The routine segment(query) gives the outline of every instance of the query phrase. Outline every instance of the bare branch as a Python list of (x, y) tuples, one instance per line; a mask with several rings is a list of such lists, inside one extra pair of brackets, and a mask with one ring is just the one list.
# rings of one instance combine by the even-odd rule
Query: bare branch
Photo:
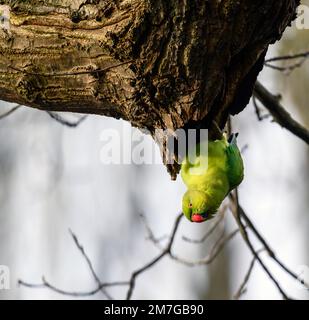
[(286, 67), (281, 67), (277, 66), (267, 63), (265, 63), (265, 66), (278, 71), (282, 72), (286, 72), (288, 74), (297, 68), (301, 67), (305, 61), (306, 60), (302, 60), (302, 61), (296, 63), (288, 66)]
[(278, 61), (287, 60), (292, 60), (302, 58), (308, 58), (309, 56), (309, 51), (304, 51), (306, 52), (296, 54), (280, 56), (271, 58), (270, 59), (266, 59), (265, 62), (266, 63)]
[[(246, 292), (246, 286), (251, 276), (256, 260), (256, 259), (254, 256), (249, 266), (248, 271), (247, 271), (243, 281), (240, 286), (236, 293), (234, 294), (234, 298), (235, 300), (239, 300), (242, 295)], [(257, 254), (264, 250), (262, 249), (258, 251), (257, 250)]]
[[(209, 264), (215, 260), (215, 259), (222, 250), (226, 244), (236, 236), (239, 231), (238, 229), (230, 234), (224, 237), (224, 230), (218, 240), (214, 244), (211, 250), (209, 255), (202, 259), (194, 261), (187, 260), (176, 255), (170, 250), (166, 253), (166, 249), (162, 251), (160, 255), (154, 259), (151, 263), (154, 261), (156, 262), (163, 258), (162, 253), (165, 255), (168, 254), (170, 257), (172, 259), (187, 266), (192, 267), (201, 265), (205, 265)], [(162, 250), (162, 247), (157, 244), (164, 238), (156, 238), (153, 233), (149, 225), (146, 220), (146, 218), (142, 215), (145, 224), (149, 234), (149, 238), (154, 244), (156, 246)], [(207, 233), (204, 237), (209, 237), (219, 225), (222, 220), (223, 220), (225, 212), (228, 206), (223, 206), (222, 213), (218, 220), (214, 225)], [(182, 237), (187, 241), (193, 243), (199, 243), (204, 242), (199, 240), (194, 240), (186, 237)]]
[(294, 120), (278, 101), (278, 98), (271, 93), (259, 82), (257, 82), (254, 89), (254, 94), (262, 103), (265, 107), (272, 114), (274, 118), (280, 125), (288, 130), (296, 136), (301, 139), (309, 145), (309, 131), (304, 127)]
[[(80, 117), (77, 121), (73, 122), (71, 122), (65, 119), (58, 114), (54, 112), (48, 111), (46, 111), (49, 116), (56, 121), (65, 126), (69, 127), (74, 128), (80, 125), (87, 117), (87, 115)], [(7, 117), (13, 113), (21, 107), (21, 105), (17, 105), (8, 111), (0, 115), (0, 120)]]
[(107, 291), (106, 291), (104, 286), (102, 287), (102, 283), (95, 271), (91, 261), (87, 255), (83, 247), (79, 242), (78, 239), (71, 229), (69, 229), (69, 231), (77, 247), (83, 256), (86, 261), (89, 268), (93, 277), (98, 285), (98, 287), (101, 287), (102, 294), (103, 293), (106, 297), (107, 299), (112, 300), (112, 298)]
[(242, 295), (246, 292), (246, 286), (252, 273), (256, 260), (256, 258), (254, 257), (251, 262), (248, 270), (243, 281), (240, 286), (236, 293), (234, 294), (234, 298), (235, 300), (239, 300)]
[(171, 254), (171, 251), (172, 247), (175, 237), (177, 231), (181, 220), (183, 216), (182, 212), (181, 214), (179, 214), (175, 221), (173, 229), (171, 234), (170, 239), (166, 247), (159, 255), (144, 266), (141, 268), (132, 273), (130, 281), (129, 289), (128, 289), (126, 297), (127, 300), (130, 300), (132, 296), (134, 288), (135, 288), (136, 278), (142, 273), (150, 268), (164, 257)]
[(107, 293), (105, 289), (109, 287), (122, 286), (129, 286), (127, 293), (127, 300), (131, 299), (135, 286), (136, 278), (142, 273), (148, 270), (163, 258), (164, 256), (171, 255), (171, 250), (175, 239), (176, 233), (183, 215), (182, 213), (177, 216), (170, 237), (170, 239), (165, 249), (155, 258), (139, 269), (132, 273), (131, 277), (129, 281), (122, 281), (102, 283), (99, 278), (95, 272), (92, 264), (89, 258), (86, 254), (82, 246), (74, 233), (70, 232), (76, 245), (81, 252), (87, 263), (93, 276), (95, 279), (98, 285), (95, 289), (88, 291), (81, 292), (69, 291), (61, 289), (51, 284), (42, 276), (42, 283), (38, 284), (32, 284), (19, 279), (18, 284), (30, 288), (37, 288), (39, 289), (46, 288), (63, 295), (78, 297), (85, 297), (94, 295), (103, 290), (103, 293), (109, 298), (111, 298)]
[[(239, 228), (226, 236), (222, 233), (218, 240), (214, 244), (211, 249), (209, 254), (203, 259), (192, 261), (179, 257), (172, 252), (172, 248), (174, 244), (177, 231), (183, 214), (179, 214), (176, 218), (167, 245), (163, 248), (159, 245), (160, 239), (156, 238), (153, 233), (144, 216), (143, 218), (150, 237), (148, 238), (161, 250), (158, 255), (143, 266), (132, 273), (129, 281), (123, 281), (102, 283), (94, 270), (93, 266), (83, 247), (78, 240), (75, 234), (70, 231), (76, 245), (85, 259), (97, 285), (93, 290), (81, 292), (67, 291), (50, 284), (43, 276), (41, 284), (31, 284), (20, 280), (18, 284), (32, 288), (46, 288), (63, 295), (82, 297), (91, 296), (96, 294), (101, 291), (109, 300), (112, 297), (106, 292), (106, 288), (118, 286), (128, 286), (126, 297), (127, 301), (131, 299), (136, 285), (136, 281), (139, 276), (154, 266), (166, 256), (177, 262), (181, 263), (189, 267), (207, 265), (213, 262), (220, 253), (226, 244), (230, 241), (240, 232), (245, 242), (252, 253), (254, 258), (251, 264), (243, 282), (234, 297), (239, 298), (242, 294), (252, 272), (255, 261), (258, 261), (285, 299), (290, 299), (287, 295), (259, 256), (259, 251), (255, 251), (247, 233), (246, 228), (250, 229), (257, 237), (263, 245), (268, 253), (279, 265), (284, 270), (296, 279), (299, 277), (291, 271), (280, 261), (276, 258), (273, 252), (262, 236), (258, 232), (239, 204), (237, 194), (236, 197), (230, 195), (232, 206), (232, 211)], [(241, 218), (245, 219), (246, 225), (242, 222)], [(214, 226), (210, 231), (213, 230)]]
[(63, 125), (71, 128), (75, 128), (81, 124), (87, 117), (87, 115), (81, 117), (75, 122), (71, 122), (65, 119), (58, 114), (54, 112), (48, 111), (46, 111), (49, 116), (56, 121)]
[(270, 114), (268, 114), (262, 115), (261, 112), (260, 108), (257, 103), (256, 98), (253, 94), (252, 99), (253, 105), (255, 109), (256, 115), (259, 121), (263, 121), (264, 119), (269, 118)]
[(140, 216), (144, 225), (148, 235), (146, 239), (151, 241), (157, 248), (161, 250), (163, 249), (161, 245), (159, 244), (163, 241), (169, 238), (168, 235), (164, 235), (158, 238), (156, 237), (155, 236), (144, 214), (141, 214)]
[(187, 260), (179, 257), (175, 255), (172, 252), (170, 255), (172, 259), (185, 265), (191, 267), (203, 265), (207, 265), (211, 263), (212, 263), (222, 250), (227, 243), (231, 240), (239, 233), (239, 229), (237, 229), (225, 237), (220, 237), (211, 250), (209, 255), (202, 259), (194, 261)]
[(21, 105), (17, 105), (8, 111), (0, 115), (0, 120), (5, 119), (3, 118), (7, 117), (13, 113), (21, 107)]
[(251, 252), (255, 258), (259, 263), (269, 277), (278, 289), (279, 291), (282, 295), (284, 299), (289, 300), (291, 300), (290, 299), (281, 286), (264, 263), (257, 253), (249, 238), (248, 234), (242, 221), (241, 222), (241, 217), (239, 211), (239, 207), (237, 191), (236, 189), (235, 193), (236, 193), (235, 197), (231, 196), (232, 202), (232, 212), (235, 219), (239, 227), (241, 235), (242, 235), (243, 239), (247, 245)]
[[(290, 72), (303, 65), (303, 64), (309, 56), (309, 51), (307, 51), (302, 53), (290, 55), (280, 56), (265, 60), (264, 65), (278, 71), (285, 72)], [(285, 67), (282, 67), (274, 65), (271, 62), (285, 61), (290, 60), (298, 60), (300, 59), (301, 60), (297, 62), (292, 64)]]
[(255, 235), (264, 247), (268, 254), (281, 268), (282, 269), (293, 278), (308, 288), (309, 288), (309, 284), (305, 283), (304, 283), (300, 280), (298, 275), (287, 267), (283, 262), (278, 259), (274, 252), (264, 238), (259, 232), (253, 224), (241, 206), (239, 205), (238, 209), (239, 211), (240, 216), (243, 217), (244, 220), (250, 229)]
[(129, 282), (119, 282), (103, 283), (99, 286), (93, 290), (89, 291), (82, 292), (68, 291), (58, 288), (51, 284), (46, 280), (44, 276), (42, 278), (42, 283), (40, 284), (33, 284), (25, 282), (22, 280), (18, 280), (18, 285), (19, 285), (30, 288), (41, 289), (49, 289), (57, 293), (68, 296), (81, 297), (93, 296), (94, 295), (101, 291), (103, 288), (119, 286), (127, 286)]
[(46, 280), (43, 275), (41, 284), (32, 284), (22, 281), (24, 280), (19, 280), (18, 283), (20, 285), (31, 288), (46, 288), (63, 295), (79, 297), (83, 297), (90, 296), (94, 295), (101, 291), (105, 295), (107, 299), (111, 300), (112, 298), (106, 290), (107, 287), (122, 286), (126, 286), (130, 283), (126, 281), (122, 281), (107, 283), (102, 283), (95, 271), (91, 261), (87, 255), (83, 247), (78, 240), (77, 236), (69, 229), (71, 235), (75, 244), (79, 250), (86, 261), (92, 275), (96, 282), (98, 286), (94, 289), (90, 291), (82, 292), (78, 292), (68, 291), (58, 288), (51, 284)]

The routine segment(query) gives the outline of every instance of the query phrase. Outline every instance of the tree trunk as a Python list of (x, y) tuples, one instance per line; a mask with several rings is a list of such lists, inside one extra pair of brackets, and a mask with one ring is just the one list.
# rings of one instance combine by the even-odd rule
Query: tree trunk
[(0, 0), (2, 12), (9, 11), (8, 24), (0, 29), (0, 99), (50, 111), (64, 111), (97, 114), (125, 119), (138, 128), (146, 128), (153, 134), (156, 129), (174, 129), (202, 126), (209, 127), (213, 120), (223, 128), (229, 114), (235, 114), (241, 111), (249, 101), (256, 78), (263, 65), (264, 57), (269, 44), (276, 41), (295, 16), (298, 0), (152, 0)]

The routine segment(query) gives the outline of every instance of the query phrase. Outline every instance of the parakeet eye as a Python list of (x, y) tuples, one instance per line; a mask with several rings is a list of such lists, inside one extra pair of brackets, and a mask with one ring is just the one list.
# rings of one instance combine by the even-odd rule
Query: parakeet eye
[(192, 208), (192, 204), (190, 202), (189, 207), (190, 208)]

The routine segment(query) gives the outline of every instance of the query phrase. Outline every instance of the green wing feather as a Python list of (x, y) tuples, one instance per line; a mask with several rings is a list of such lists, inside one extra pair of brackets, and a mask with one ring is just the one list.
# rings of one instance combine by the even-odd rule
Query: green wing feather
[(236, 187), (242, 182), (244, 175), (244, 167), (242, 157), (237, 145), (236, 137), (238, 137), (236, 135), (232, 135), (230, 139), (229, 138), (230, 142), (226, 150), (227, 158), (228, 172), (227, 172), (229, 180), (230, 186), (230, 190), (234, 189)]

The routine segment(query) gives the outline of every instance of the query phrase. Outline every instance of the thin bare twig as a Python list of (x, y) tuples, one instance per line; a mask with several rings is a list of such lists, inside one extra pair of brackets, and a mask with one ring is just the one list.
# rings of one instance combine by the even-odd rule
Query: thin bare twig
[[(171, 259), (190, 267), (205, 265), (212, 263), (222, 250), (226, 244), (236, 236), (239, 231), (238, 229), (228, 235), (224, 237), (224, 229), (218, 240), (214, 244), (208, 255), (204, 258), (199, 260), (193, 261), (182, 258), (174, 254), (171, 250), (167, 253)], [(164, 251), (158, 243), (166, 237), (156, 238), (153, 233), (153, 232), (146, 219), (142, 214), (144, 223), (149, 235), (149, 239), (152, 241), (155, 246)], [(218, 222), (221, 222), (224, 217), (224, 214), (227, 209), (227, 206), (223, 206), (222, 213), (219, 219), (209, 231), (208, 230), (207, 236), (213, 233), (213, 231), (217, 228), (219, 224)], [(190, 243), (195, 243), (193, 239), (186, 238)], [(153, 260), (158, 261), (157, 258)], [(159, 257), (162, 258), (160, 253)]]
[(71, 128), (75, 128), (81, 124), (87, 117), (87, 115), (85, 115), (81, 117), (76, 121), (75, 122), (71, 122), (65, 119), (58, 114), (54, 112), (48, 111), (46, 111), (49, 116), (56, 121), (63, 125)]
[(0, 120), (5, 118), (12, 114), (13, 113), (21, 107), (21, 105), (17, 105), (15, 106), (8, 111), (0, 115)]
[[(246, 292), (246, 287), (249, 280), (251, 276), (253, 269), (255, 265), (256, 259), (254, 256), (249, 266), (248, 270), (245, 275), (244, 279), (241, 284), (239, 288), (234, 295), (234, 299), (237, 300), (239, 300), (242, 295)], [(258, 251), (257, 250), (257, 255), (258, 254), (264, 250), (262, 249)]]
[(212, 248), (209, 255), (202, 259), (194, 261), (188, 260), (181, 258), (171, 252), (170, 257), (174, 260), (183, 264), (189, 267), (201, 266), (202, 265), (207, 265), (213, 262), (220, 253), (226, 244), (231, 240), (239, 233), (239, 229), (236, 229), (228, 235), (224, 237), (220, 237), (219, 239)]
[(263, 64), (266, 66), (277, 71), (284, 72), (288, 74), (289, 74), (296, 69), (302, 66), (306, 60), (305, 59), (301, 60), (301, 61), (291, 65), (284, 67), (276, 66), (272, 64), (268, 63)]
[[(230, 195), (233, 206), (232, 211), (236, 219), (239, 228), (226, 236), (222, 234), (212, 247), (209, 254), (205, 258), (194, 261), (187, 260), (179, 257), (172, 252), (172, 248), (175, 241), (175, 237), (183, 214), (178, 215), (174, 223), (169, 240), (165, 248), (161, 250), (160, 254), (147, 263), (143, 266), (132, 273), (130, 279), (127, 281), (122, 281), (102, 283), (101, 281), (95, 272), (91, 261), (85, 252), (83, 247), (78, 240), (75, 234), (70, 231), (76, 245), (81, 252), (86, 261), (93, 276), (97, 283), (97, 287), (89, 291), (80, 292), (63, 290), (51, 284), (43, 276), (41, 284), (31, 284), (20, 280), (18, 284), (32, 288), (46, 288), (63, 295), (79, 297), (85, 297), (97, 294), (98, 292), (103, 291), (104, 295), (111, 299), (111, 298), (105, 289), (110, 287), (121, 286), (129, 286), (126, 295), (126, 299), (131, 299), (135, 288), (136, 280), (140, 275), (155, 265), (166, 256), (170, 257), (171, 259), (190, 267), (205, 265), (212, 263), (220, 253), (226, 244), (236, 236), (240, 232), (253, 255), (254, 261), (258, 261), (264, 270), (277, 287), (285, 299), (290, 299), (283, 290), (280, 285), (265, 265), (259, 255), (260, 250), (256, 252), (247, 234), (246, 228), (250, 229), (264, 245), (265, 249), (269, 254), (286, 272), (290, 273), (293, 277), (298, 278), (298, 276), (294, 274), (281, 263), (275, 256), (269, 246), (253, 225), (249, 218), (247, 218), (243, 210), (233, 196)], [(235, 295), (235, 297), (240, 297), (251, 274), (254, 265), (253, 261), (240, 288)], [(151, 241), (156, 240), (150, 227), (149, 228), (152, 235)], [(241, 220), (241, 216), (246, 221), (247, 225), (246, 227)]]
[(256, 98), (253, 94), (252, 99), (253, 105), (255, 109), (256, 115), (259, 121), (263, 121), (264, 119), (269, 118), (270, 114), (268, 114), (262, 115), (261, 112), (260, 108), (257, 103)]
[(237, 224), (238, 224), (240, 231), (241, 234), (245, 242), (253, 255), (258, 262), (275, 285), (279, 291), (282, 295), (284, 299), (289, 300), (291, 300), (290, 299), (281, 286), (259, 256), (253, 246), (249, 238), (248, 234), (242, 221), (241, 218), (239, 211), (239, 207), (237, 189), (235, 191), (235, 197), (231, 196), (233, 206), (232, 207), (232, 212)]
[(241, 217), (243, 217), (244, 220), (250, 229), (261, 243), (270, 257), (280, 266), (282, 270), (283, 270), (293, 278), (308, 288), (309, 288), (309, 284), (305, 283), (302, 283), (297, 274), (291, 270), (278, 258), (265, 239), (256, 228), (248, 216), (240, 205), (239, 206), (239, 213)]
[(30, 288), (41, 289), (49, 289), (57, 293), (68, 296), (81, 297), (93, 296), (94, 295), (101, 291), (103, 288), (119, 286), (127, 286), (129, 282), (117, 282), (105, 283), (101, 283), (101, 285), (94, 289), (90, 291), (81, 292), (71, 291), (67, 291), (59, 288), (51, 284), (46, 280), (44, 276), (42, 278), (42, 283), (38, 284), (32, 284), (19, 279), (18, 284), (19, 285)]
[[(308, 51), (301, 53), (297, 54), (287, 55), (276, 57), (265, 60), (264, 65), (278, 71), (283, 72), (290, 72), (302, 66), (303, 64), (309, 56), (309, 51)], [(284, 67), (274, 65), (272, 62), (284, 61), (288, 61), (289, 60), (300, 60), (300, 61)]]
[(256, 260), (256, 259), (254, 256), (251, 262), (248, 270), (243, 281), (240, 286), (236, 293), (234, 294), (234, 298), (235, 300), (239, 300), (242, 295), (246, 292), (246, 286), (249, 280), (253, 270)]
[(85, 260), (90, 270), (92, 275), (96, 282), (98, 286), (94, 289), (90, 291), (82, 292), (69, 291), (58, 288), (48, 282), (43, 275), (41, 284), (31, 284), (21, 280), (18, 281), (18, 284), (26, 287), (33, 288), (47, 288), (53, 291), (63, 295), (79, 297), (84, 297), (94, 295), (101, 291), (105, 295), (107, 299), (111, 300), (112, 298), (106, 290), (107, 287), (124, 286), (130, 285), (127, 281), (120, 281), (108, 283), (102, 283), (95, 271), (91, 261), (85, 251), (83, 247), (80, 243), (76, 235), (69, 229), (71, 235), (75, 244), (81, 253)]
[(98, 285), (98, 287), (101, 287), (102, 294), (103, 293), (106, 297), (107, 299), (112, 300), (112, 298), (108, 292), (106, 290), (104, 286), (102, 287), (102, 283), (95, 271), (91, 261), (85, 251), (83, 247), (78, 240), (77, 236), (73, 233), (71, 229), (69, 229), (69, 231), (77, 247), (83, 256), (85, 260), (86, 261), (92, 275)]
[(160, 237), (155, 237), (155, 236), (144, 214), (140, 214), (140, 216), (144, 225), (148, 235), (146, 239), (151, 241), (158, 249), (162, 250), (162, 246), (159, 244), (163, 241), (169, 238), (168, 235), (164, 235)]
[[(32, 284), (19, 279), (18, 284), (26, 287), (33, 288), (46, 288), (63, 295), (79, 297), (85, 297), (94, 295), (103, 290), (109, 287), (122, 286), (129, 286), (126, 297), (128, 300), (131, 299), (134, 290), (137, 277), (142, 273), (149, 269), (158, 262), (166, 255), (171, 255), (171, 250), (175, 239), (176, 233), (180, 223), (183, 214), (179, 214), (176, 219), (170, 237), (170, 239), (165, 249), (155, 258), (139, 269), (132, 273), (131, 277), (129, 281), (124, 281), (110, 282), (102, 283), (99, 278), (95, 272), (92, 264), (89, 258), (86, 254), (83, 247), (78, 240), (75, 234), (70, 231), (74, 241), (76, 245), (81, 252), (87, 263), (90, 269), (92, 274), (96, 281), (98, 285), (95, 289), (88, 291), (80, 292), (63, 290), (53, 285), (46, 280), (45, 277), (42, 277), (42, 283), (38, 284)], [(110, 296), (104, 290), (104, 294), (108, 297)]]
[[(258, 261), (261, 266), (276, 286), (285, 299), (290, 299), (281, 286), (259, 256), (260, 251), (255, 250), (250, 240), (247, 232), (247, 228), (253, 232), (261, 242), (268, 253), (279, 265), (284, 270), (296, 279), (299, 277), (289, 270), (282, 262), (278, 260), (273, 252), (262, 236), (258, 232), (239, 204), (237, 192), (235, 196), (230, 195), (232, 205), (231, 209), (238, 225), (238, 228), (226, 236), (223, 233), (215, 243), (206, 257), (200, 260), (192, 261), (182, 258), (173, 253), (172, 248), (174, 244), (177, 231), (183, 214), (179, 214), (176, 218), (167, 245), (162, 249), (158, 255), (143, 266), (132, 273), (128, 281), (123, 281), (102, 283), (95, 272), (91, 261), (85, 252), (83, 247), (78, 240), (75, 234), (70, 231), (76, 245), (81, 252), (86, 261), (93, 276), (96, 281), (97, 285), (93, 290), (81, 292), (63, 290), (51, 284), (43, 277), (41, 284), (31, 284), (20, 280), (18, 284), (32, 288), (46, 288), (63, 295), (79, 297), (84, 297), (94, 295), (101, 291), (107, 298), (111, 298), (105, 289), (110, 287), (121, 286), (128, 286), (126, 297), (127, 301), (131, 299), (136, 285), (136, 281), (139, 276), (154, 266), (166, 256), (178, 262), (190, 267), (205, 265), (212, 263), (220, 253), (226, 244), (234, 238), (240, 232), (245, 242), (252, 253), (254, 258), (250, 265), (249, 269), (239, 289), (235, 295), (236, 299), (240, 297), (250, 277), (255, 261)], [(154, 235), (147, 221), (146, 226), (149, 234), (151, 235), (150, 239), (154, 244), (158, 244), (158, 240)], [(246, 221), (246, 226), (242, 221), (242, 217)]]
[(273, 62), (277, 61), (288, 60), (293, 60), (301, 58), (308, 58), (309, 56), (309, 51), (304, 51), (306, 52), (295, 54), (281, 56), (270, 58), (265, 60), (265, 63)]
[(183, 214), (182, 213), (177, 216), (177, 217), (175, 221), (173, 229), (171, 234), (170, 239), (166, 247), (159, 255), (144, 266), (141, 268), (133, 272), (130, 279), (129, 284), (130, 282), (129, 288), (127, 292), (126, 299), (129, 300), (131, 299), (135, 285), (137, 277), (142, 273), (150, 268), (164, 257), (171, 254), (171, 250), (174, 242), (175, 236), (179, 226), (181, 220), (183, 216)]

